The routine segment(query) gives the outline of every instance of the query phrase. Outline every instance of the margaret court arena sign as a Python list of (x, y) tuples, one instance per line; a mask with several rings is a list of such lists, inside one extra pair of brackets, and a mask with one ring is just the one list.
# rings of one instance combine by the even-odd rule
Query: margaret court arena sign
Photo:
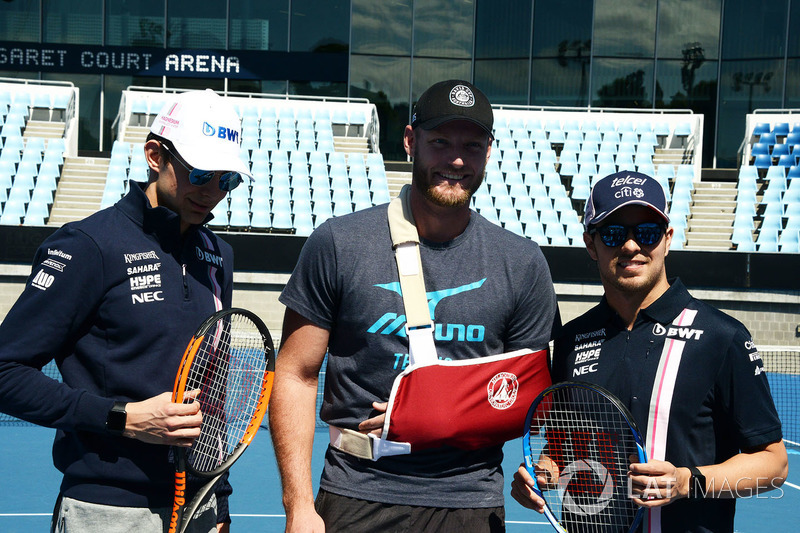
[(161, 76), (178, 77), (340, 82), (347, 81), (348, 58), (346, 53), (285, 52), (243, 50), (198, 50), (133, 47), (6, 42), (0, 41), (0, 70), (40, 72), (58, 72), (84, 74), (105, 74), (135, 76)]

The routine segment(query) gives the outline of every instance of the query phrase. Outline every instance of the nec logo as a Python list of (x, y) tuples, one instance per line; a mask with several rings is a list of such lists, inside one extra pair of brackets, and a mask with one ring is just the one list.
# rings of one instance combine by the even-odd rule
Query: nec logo
[(588, 365), (584, 365), (578, 368), (573, 369), (573, 377), (576, 377), (590, 373), (597, 372), (598, 363), (593, 363)]
[(239, 133), (238, 131), (221, 126), (217, 128), (204, 121), (203, 126), (203, 134), (210, 137), (215, 136), (238, 144), (239, 140)]
[(132, 294), (132, 304), (149, 303), (159, 301), (164, 301), (163, 291), (155, 291), (153, 292), (144, 292), (137, 294)]
[(704, 331), (683, 327), (672, 327), (666, 328), (660, 324), (655, 324), (653, 331), (654, 335), (671, 337), (672, 338), (681, 338), (689, 340), (699, 340)]

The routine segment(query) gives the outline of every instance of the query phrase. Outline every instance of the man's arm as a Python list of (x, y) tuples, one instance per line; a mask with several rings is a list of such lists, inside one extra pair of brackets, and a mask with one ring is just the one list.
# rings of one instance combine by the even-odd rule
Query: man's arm
[[(724, 498), (747, 497), (778, 488), (783, 484), (788, 473), (788, 459), (783, 441), (779, 441), (744, 451), (719, 464), (697, 467), (707, 480), (703, 493), (708, 498)], [(648, 461), (631, 465), (631, 478), (633, 485), (633, 492), (640, 497), (634, 499), (637, 503), (646, 507), (657, 507), (688, 496), (691, 473), (688, 468), (675, 466), (665, 461)]]
[(276, 372), (269, 410), (270, 429), (283, 488), (283, 501), (287, 517), (286, 531), (324, 531), (324, 525), (314, 508), (314, 499), (311, 474), (311, 464), (315, 423), (315, 409), (319, 372), (327, 350), (329, 331), (314, 324), (289, 308), (285, 313), (281, 347), (276, 362)]

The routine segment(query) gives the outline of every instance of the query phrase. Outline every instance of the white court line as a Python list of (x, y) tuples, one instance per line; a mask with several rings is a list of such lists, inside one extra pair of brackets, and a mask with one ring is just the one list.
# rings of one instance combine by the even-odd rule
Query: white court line
[(786, 481), (785, 480), (784, 485), (787, 485), (797, 490), (800, 490), (800, 486), (790, 482)]

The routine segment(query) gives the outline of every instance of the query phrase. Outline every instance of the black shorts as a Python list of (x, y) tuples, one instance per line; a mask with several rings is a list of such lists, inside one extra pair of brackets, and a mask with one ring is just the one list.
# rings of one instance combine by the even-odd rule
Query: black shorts
[(316, 509), (325, 522), (326, 532), (345, 532), (349, 533), (379, 531), (384, 532), (491, 533), (505, 533), (505, 515), (503, 507), (458, 509), (400, 505), (367, 501), (335, 494), (320, 489), (315, 502)]

